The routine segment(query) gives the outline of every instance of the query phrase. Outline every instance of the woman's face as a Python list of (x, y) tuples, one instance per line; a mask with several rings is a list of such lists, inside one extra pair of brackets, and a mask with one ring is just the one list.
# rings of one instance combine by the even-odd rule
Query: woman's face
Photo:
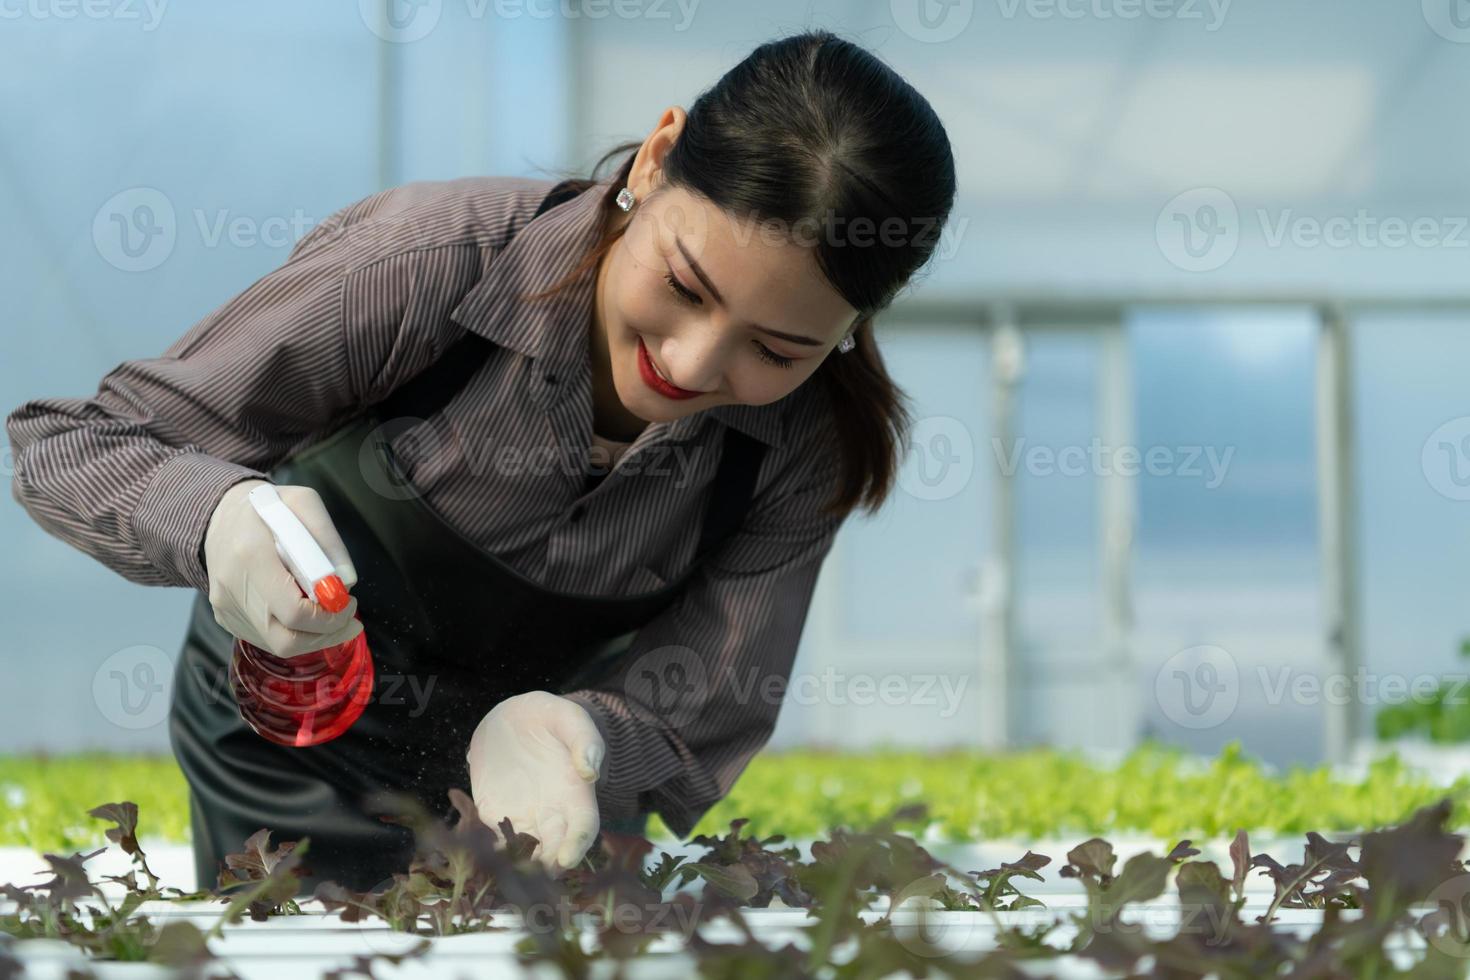
[(594, 331), (607, 356), (595, 358), (599, 369), (609, 370), (619, 406), (627, 415), (614, 425), (671, 420), (722, 404), (763, 405), (781, 399), (808, 378), (853, 324), (858, 314), (819, 274), (812, 251), (773, 227), (736, 221), (706, 201), (680, 188), (664, 187), (644, 201), (642, 194), (625, 220), (628, 228), (599, 266)]

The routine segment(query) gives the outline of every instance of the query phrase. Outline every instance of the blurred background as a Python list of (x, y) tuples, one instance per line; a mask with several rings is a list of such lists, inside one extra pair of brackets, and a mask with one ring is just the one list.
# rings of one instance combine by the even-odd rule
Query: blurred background
[[(773, 746), (1068, 746), (1115, 753), (1152, 737), (1209, 753), (1232, 739), (1275, 763), (1348, 759), (1372, 735), (1379, 710), (1461, 676), (1470, 509), (1470, 287), (1470, 131), (1462, 123), (1470, 69), (1470, 2), (1378, 3), (1330, 0), (906, 0), (795, 4), (765, 0), (417, 0), (168, 4), (165, 0), (0, 0), (0, 208), (6, 324), (0, 338), (0, 402), (6, 413), (33, 396), (86, 396), (120, 360), (154, 356), (196, 321), (284, 261), (294, 241), (334, 210), (390, 185), (473, 174), (583, 175), (617, 141), (646, 137), (666, 105), (685, 105), (760, 42), (808, 27), (827, 27), (877, 53), (927, 96), (946, 125), (957, 157), (960, 195), (934, 262), (878, 326), (879, 343), (918, 416), (900, 486), (881, 513), (847, 522), (823, 570)], [(167, 687), (191, 595), (131, 584), (44, 533), (7, 493), (0, 501), (5, 638), (0, 650), (0, 752), (97, 748), (167, 750)]]

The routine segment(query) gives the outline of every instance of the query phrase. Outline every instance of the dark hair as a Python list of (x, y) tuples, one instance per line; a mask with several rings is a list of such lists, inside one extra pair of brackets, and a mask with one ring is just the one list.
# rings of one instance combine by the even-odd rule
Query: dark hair
[[(678, 186), (705, 199), (727, 213), (795, 228), (812, 223), (825, 230), (813, 244), (820, 273), (858, 313), (854, 350), (829, 354), (812, 376), (828, 393), (841, 460), (840, 488), (824, 509), (844, 516), (860, 503), (875, 512), (890, 492), (905, 451), (912, 419), (906, 394), (891, 380), (872, 336), (872, 322), (933, 254), (955, 196), (954, 164), (946, 131), (928, 102), (885, 63), (861, 47), (819, 29), (762, 44), (699, 96), (687, 113), (684, 129), (663, 160), (664, 186)], [(572, 180), (579, 192), (597, 184), (596, 174), (612, 157), (628, 154), (600, 204), (604, 220), (598, 241), (567, 276), (532, 299), (552, 295), (597, 265), (623, 233), (614, 198), (628, 180), (640, 140), (614, 146), (592, 169), (593, 178)], [(854, 229), (852, 241), (834, 237), (833, 229)]]

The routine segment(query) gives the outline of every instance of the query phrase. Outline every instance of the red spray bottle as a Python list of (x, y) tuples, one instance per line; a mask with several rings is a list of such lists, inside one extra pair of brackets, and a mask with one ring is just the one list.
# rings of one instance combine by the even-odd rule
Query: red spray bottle
[[(364, 632), (344, 643), (291, 658), (278, 657), (237, 637), (231, 654), (230, 681), (243, 720), (261, 736), (282, 745), (297, 747), (317, 745), (340, 736), (357, 720), (373, 693), (375, 670)], [(280, 498), (274, 485), (268, 483), (252, 488), (247, 497), (274, 537), (277, 551), (303, 595), (332, 613), (347, 607), (350, 595), (330, 560), (299, 519)]]

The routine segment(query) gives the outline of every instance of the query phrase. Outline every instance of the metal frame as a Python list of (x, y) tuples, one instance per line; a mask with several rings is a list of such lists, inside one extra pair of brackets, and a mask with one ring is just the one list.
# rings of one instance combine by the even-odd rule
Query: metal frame
[[(1330, 306), (1321, 308), (1316, 377), (1319, 532), (1326, 656), (1333, 669), (1352, 679), (1362, 664), (1360, 619), (1354, 425), (1352, 416), (1351, 355), (1351, 328), (1340, 309)], [(1341, 764), (1350, 761), (1351, 753), (1364, 732), (1361, 707), (1354, 698), (1328, 699), (1325, 708), (1324, 748), (1328, 763)]]
[[(1131, 297), (1046, 296), (1016, 293), (983, 303), (912, 299), (894, 306), (889, 321), (930, 326), (970, 324), (989, 333), (991, 346), (992, 436), (1008, 442), (1014, 431), (1017, 389), (1025, 375), (1024, 337), (1029, 332), (1053, 328), (1105, 330), (1099, 422), (1106, 438), (1120, 444), (1133, 439), (1133, 380), (1129, 374), (1124, 319), (1128, 310), (1144, 306), (1309, 306), (1320, 318), (1316, 386), (1319, 541), (1324, 602), (1323, 647), (1331, 668), (1351, 677), (1362, 662), (1359, 600), (1357, 512), (1351, 359), (1351, 311), (1374, 309), (1470, 309), (1470, 297), (1412, 300), (1389, 297), (1361, 297), (1336, 301), (1305, 295), (1161, 294)], [(981, 563), (976, 592), (980, 608), (978, 667), (982, 713), (975, 733), (981, 746), (998, 749), (1011, 744), (1016, 732), (1012, 709), (1019, 666), (1016, 660), (1015, 515), (1014, 478), (999, 473), (989, 508), (994, 542)], [(1100, 477), (1099, 506), (1102, 512), (1103, 661), (1109, 677), (1108, 697), (1115, 698), (1118, 745), (1130, 745), (1137, 734), (1139, 694), (1134, 688), (1132, 632), (1131, 559), (1137, 500), (1126, 479)], [(1327, 706), (1324, 736), (1329, 762), (1347, 761), (1364, 728), (1361, 710), (1355, 704)], [(818, 613), (819, 646), (835, 626)], [(818, 596), (818, 608), (825, 612), (829, 602)]]
[[(1126, 748), (1134, 744), (1139, 732), (1140, 699), (1135, 682), (1131, 561), (1137, 510), (1136, 484), (1115, 471), (1099, 478), (1099, 494), (1102, 571), (1100, 584), (1103, 602), (1103, 661), (1109, 702), (1114, 706), (1110, 748)], [(1137, 442), (1133, 410), (1134, 390), (1126, 333), (1121, 318), (1106, 324), (1103, 344), (1100, 417), (1103, 444), (1115, 446), (1131, 445)]]
[[(980, 620), (977, 678), (982, 708), (978, 734), (981, 746), (994, 750), (1010, 745), (1016, 731), (1011, 707), (1015, 702), (1015, 624), (1016, 620), (1015, 579), (1015, 475), (1001, 471), (995, 477), (991, 506), (992, 552), (984, 558), (977, 582)], [(1015, 325), (1014, 310), (1002, 305), (991, 310), (991, 437), (1006, 447), (1013, 444), (1017, 391), (1025, 376), (1025, 351), (1021, 330)]]

